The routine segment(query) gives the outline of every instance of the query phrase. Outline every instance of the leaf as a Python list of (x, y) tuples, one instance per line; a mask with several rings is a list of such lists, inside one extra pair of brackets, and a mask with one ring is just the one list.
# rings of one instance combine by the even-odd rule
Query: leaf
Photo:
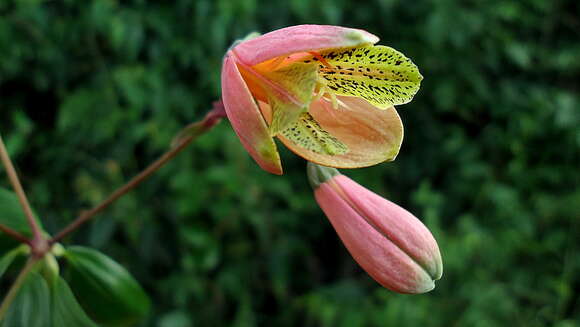
[(7, 312), (2, 327), (51, 327), (50, 320), (50, 294), (48, 285), (42, 276), (35, 272), (31, 272), (24, 282), (10, 307)]
[[(16, 194), (10, 191), (0, 187), (0, 224), (1, 224), (26, 235), (31, 235), (30, 229), (28, 225), (27, 220)], [(37, 222), (40, 224), (37, 218)]]
[[(8, 227), (26, 236), (30, 236), (31, 232), (25, 215), (17, 197), (14, 193), (6, 189), (0, 187), (0, 224)], [(15, 240), (0, 232), (0, 253), (4, 252), (18, 244)], [(40, 228), (42, 229), (42, 224), (37, 218), (35, 213), (35, 217)]]
[(64, 327), (76, 327), (80, 326), (87, 327), (97, 326), (87, 315), (81, 306), (77, 301), (66, 281), (59, 276), (54, 284), (52, 296), (52, 322), (53, 326)]
[(20, 246), (8, 252), (1, 258), (0, 259), (0, 278), (2, 277), (4, 273), (16, 257), (26, 251), (26, 246)]
[(111, 325), (125, 325), (135, 323), (146, 316), (150, 307), (150, 301), (147, 295), (138, 283), (125, 268), (107, 256), (95, 250), (84, 247), (76, 246), (67, 249), (64, 256), (70, 264), (70, 284), (79, 301), (90, 317), (100, 324)]

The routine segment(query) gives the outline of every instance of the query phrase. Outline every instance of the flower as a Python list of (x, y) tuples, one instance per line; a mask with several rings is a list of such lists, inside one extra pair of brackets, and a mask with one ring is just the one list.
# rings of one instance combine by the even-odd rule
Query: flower
[(409, 102), (418, 90), (422, 77), (414, 64), (401, 53), (389, 47), (373, 45), (379, 41), (377, 37), (363, 30), (333, 26), (311, 25), (301, 25), (281, 29), (256, 37), (251, 37), (236, 43), (225, 55), (222, 72), (222, 97), (228, 118), (246, 150), (264, 170), (277, 174), (283, 174), (278, 150), (272, 137), (276, 137), (292, 151), (310, 161), (337, 168), (359, 168), (394, 159), (398, 153), (403, 137), (403, 129), (401, 121), (393, 106)]
[(442, 277), (442, 262), (438, 245), (429, 230), (414, 216), (406, 210), (361, 186), (347, 177), (342, 175), (335, 169), (309, 163), (308, 168), (309, 179), (314, 190), (316, 200), (331, 222), (337, 233), (353, 257), (365, 271), (381, 285), (393, 291), (401, 293), (423, 293), (432, 290), (435, 286), (434, 281)]

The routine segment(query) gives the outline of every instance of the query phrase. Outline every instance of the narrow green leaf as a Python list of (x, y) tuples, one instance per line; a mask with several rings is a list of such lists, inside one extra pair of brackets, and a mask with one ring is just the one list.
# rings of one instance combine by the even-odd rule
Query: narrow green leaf
[(2, 257), (0, 259), (0, 278), (1, 278), (6, 270), (17, 256), (21, 254), (26, 252), (26, 246), (20, 246), (8, 252)]
[(78, 246), (67, 248), (64, 256), (70, 264), (70, 284), (79, 301), (90, 317), (98, 323), (106, 325), (129, 325), (138, 321), (145, 317), (149, 311), (150, 301), (147, 295), (138, 283), (125, 268), (107, 256), (93, 249)]
[(95, 327), (97, 326), (87, 315), (77, 301), (66, 281), (59, 277), (58, 277), (54, 284), (52, 296), (52, 322), (53, 326), (64, 327)]
[(8, 310), (2, 327), (51, 327), (50, 320), (50, 294), (48, 285), (42, 276), (32, 271), (22, 285), (12, 304)]

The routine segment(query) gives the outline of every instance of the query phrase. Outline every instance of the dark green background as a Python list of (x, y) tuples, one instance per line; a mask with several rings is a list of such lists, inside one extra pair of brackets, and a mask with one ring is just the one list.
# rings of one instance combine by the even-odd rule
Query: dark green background
[(405, 127), (405, 140), (397, 161), (346, 173), (360, 183), (409, 209), (425, 222), (439, 242), (444, 262), (444, 275), (431, 294), (413, 296), (396, 294), (381, 288), (354, 263), (315, 202), (305, 176), (305, 162), (282, 148), (285, 176), (267, 175), (249, 158), (226, 121), (196, 143), (156, 175), (64, 243), (94, 246), (124, 264), (146, 288), (155, 306), (145, 326), (551, 326), (580, 326), (580, 111), (580, 6), (577, 1), (438, 0), (398, 1), (293, 0), (284, 2), (251, 0), (147, 1), (76, 1), (0, 0), (0, 129), (14, 157), (31, 200), (48, 231), (55, 232), (83, 209), (95, 204), (164, 151), (179, 128), (202, 117), (220, 93), (219, 76), (222, 56), (230, 43), (252, 31), (266, 31), (300, 23), (332, 24), (363, 28), (381, 37), (381, 44), (392, 46), (413, 59), (425, 78), (415, 101), (399, 108)]

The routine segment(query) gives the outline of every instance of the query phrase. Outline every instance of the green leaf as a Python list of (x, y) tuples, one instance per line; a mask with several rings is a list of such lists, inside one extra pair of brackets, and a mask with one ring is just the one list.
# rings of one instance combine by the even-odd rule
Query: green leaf
[(70, 264), (70, 284), (79, 301), (90, 317), (100, 324), (116, 326), (121, 325), (127, 325), (137, 322), (147, 315), (150, 305), (150, 301), (147, 295), (138, 283), (125, 268), (107, 256), (93, 249), (77, 246), (67, 249), (64, 256)]
[(59, 276), (53, 287), (52, 300), (52, 320), (53, 326), (64, 327), (76, 327), (80, 326), (87, 327), (97, 326), (87, 315), (77, 301), (66, 281)]
[(31, 272), (20, 288), (19, 292), (8, 310), (2, 327), (50, 327), (50, 297), (49, 288), (46, 282), (39, 273)]
[(28, 246), (24, 245), (16, 248), (8, 252), (1, 258), (0, 259), (0, 278), (1, 278), (6, 270), (17, 256), (27, 251), (27, 247)]
[(26, 217), (15, 193), (12, 192), (3, 188), (0, 188), (0, 224), (1, 224), (26, 235), (30, 235), (30, 229), (27, 223)]
[[(3, 188), (0, 188), (0, 224), (8, 227), (27, 236), (32, 234), (28, 225), (26, 217), (15, 193)], [(15, 242), (11, 238), (7, 237), (4, 233), (0, 232), (0, 252), (14, 246)], [(42, 230), (42, 224), (34, 215), (39, 225)]]

